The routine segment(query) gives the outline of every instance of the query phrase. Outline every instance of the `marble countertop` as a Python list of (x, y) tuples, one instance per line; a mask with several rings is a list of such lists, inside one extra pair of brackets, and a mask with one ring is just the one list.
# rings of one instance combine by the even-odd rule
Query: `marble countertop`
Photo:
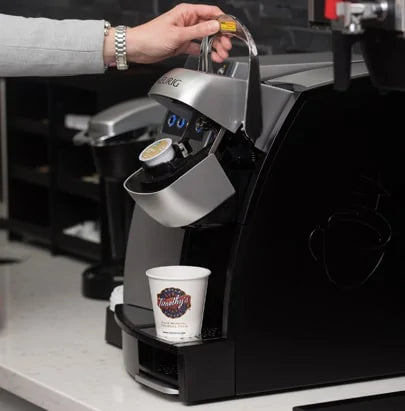
[[(180, 403), (177, 398), (159, 394), (136, 383), (124, 370), (121, 350), (104, 343), (106, 302), (87, 299), (81, 296), (81, 274), (87, 265), (70, 258), (50, 255), (49, 251), (20, 243), (7, 243), (4, 234), (0, 230), (0, 257), (7, 255), (22, 258), (22, 263), (0, 266), (0, 387), (38, 406), (51, 411), (87, 411), (91, 410), (106, 411), (155, 411), (161, 409), (168, 411), (190, 408)], [(193, 410), (231, 411), (258, 410), (291, 411), (293, 406), (405, 390), (405, 377), (401, 377), (339, 386), (246, 398), (193, 406)]]

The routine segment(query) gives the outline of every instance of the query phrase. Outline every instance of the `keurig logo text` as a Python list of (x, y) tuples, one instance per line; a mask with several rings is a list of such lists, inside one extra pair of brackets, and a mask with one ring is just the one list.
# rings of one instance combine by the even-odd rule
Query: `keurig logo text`
[(166, 288), (160, 292), (157, 296), (157, 301), (158, 307), (162, 310), (163, 314), (170, 318), (178, 318), (184, 315), (191, 306), (191, 296), (186, 294), (185, 292), (180, 289), (176, 288)]
[(182, 80), (170, 77), (164, 76), (157, 81), (158, 84), (169, 85), (177, 88), (180, 84), (181, 84)]

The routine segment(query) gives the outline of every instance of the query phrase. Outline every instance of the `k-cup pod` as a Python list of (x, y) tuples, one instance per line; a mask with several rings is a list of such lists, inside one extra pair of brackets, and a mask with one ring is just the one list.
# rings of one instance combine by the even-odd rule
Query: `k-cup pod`
[(154, 316), (157, 336), (164, 339), (172, 341), (181, 341), (200, 338), (208, 279), (211, 271), (205, 268), (192, 266), (163, 266), (149, 269), (146, 272), (149, 282)]
[(155, 141), (144, 149), (139, 155), (139, 159), (142, 163), (148, 167), (153, 167), (158, 165), (164, 163), (171, 161), (175, 156), (175, 152), (173, 146), (172, 140), (169, 138), (166, 138)]

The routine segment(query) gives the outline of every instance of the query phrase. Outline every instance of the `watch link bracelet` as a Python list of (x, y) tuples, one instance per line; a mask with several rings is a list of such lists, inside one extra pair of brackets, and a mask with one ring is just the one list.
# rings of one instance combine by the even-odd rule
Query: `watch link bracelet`
[(118, 25), (120, 26), (115, 27), (115, 48), (116, 66), (118, 70), (124, 70), (128, 69), (127, 59), (126, 52), (126, 33), (127, 27), (123, 25)]

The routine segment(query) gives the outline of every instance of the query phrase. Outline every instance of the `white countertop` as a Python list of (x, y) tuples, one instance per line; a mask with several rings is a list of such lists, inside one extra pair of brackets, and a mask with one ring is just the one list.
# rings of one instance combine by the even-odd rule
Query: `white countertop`
[[(109, 411), (156, 411), (160, 409), (168, 411), (190, 408), (181, 404), (176, 397), (165, 396), (138, 385), (124, 370), (121, 350), (104, 343), (106, 302), (87, 299), (81, 296), (81, 273), (88, 266), (71, 258), (50, 256), (49, 251), (19, 243), (6, 244), (4, 233), (0, 232), (0, 256), (15, 255), (25, 258), (22, 263), (0, 267), (0, 387), (47, 410), (54, 411), (86, 411), (90, 410)], [(294, 406), (396, 391), (405, 390), (405, 377), (271, 395), (267, 395), (193, 406), (192, 410), (242, 411), (246, 410), (291, 411)]]

